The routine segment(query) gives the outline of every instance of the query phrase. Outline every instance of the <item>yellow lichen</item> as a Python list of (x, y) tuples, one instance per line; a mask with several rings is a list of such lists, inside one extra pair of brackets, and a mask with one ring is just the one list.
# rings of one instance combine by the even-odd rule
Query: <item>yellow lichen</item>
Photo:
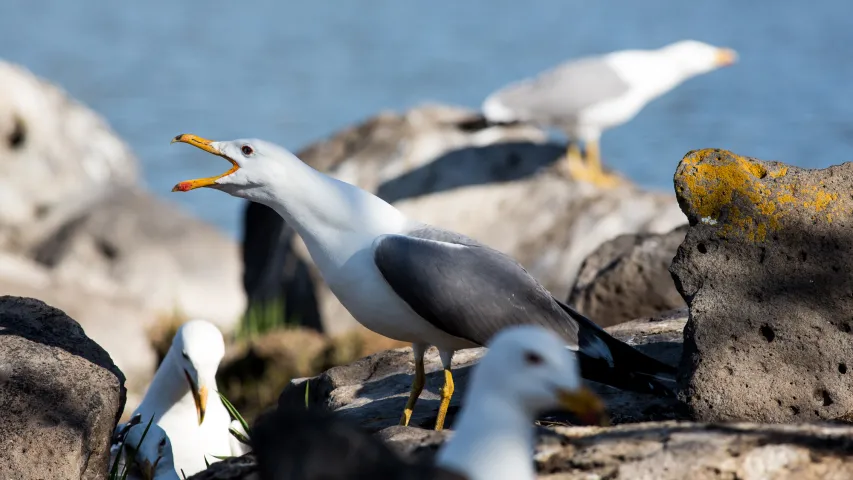
[(788, 167), (783, 167), (781, 168), (775, 172), (774, 172), (769, 175), (773, 178), (778, 178), (782, 177), (786, 175), (788, 171)]
[[(837, 201), (839, 194), (826, 192), (821, 186), (780, 183), (764, 178), (778, 179), (787, 175), (788, 167), (781, 167), (770, 173), (765, 166), (738, 155), (723, 150), (707, 149), (692, 152), (682, 160), (678, 193), (687, 197), (697, 216), (717, 220), (725, 213), (725, 221), (718, 233), (722, 236), (739, 234), (751, 241), (763, 241), (770, 232), (778, 230), (784, 217), (797, 205), (802, 204), (804, 208), (813, 209), (816, 214), (827, 211), (822, 217), (831, 223), (840, 206)], [(731, 204), (736, 199), (752, 208), (741, 209)]]

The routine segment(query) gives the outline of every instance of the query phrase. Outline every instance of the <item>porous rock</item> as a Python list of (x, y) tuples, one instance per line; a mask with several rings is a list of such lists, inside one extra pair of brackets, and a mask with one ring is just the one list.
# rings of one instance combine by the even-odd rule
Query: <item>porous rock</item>
[(621, 235), (602, 244), (584, 260), (567, 302), (601, 326), (610, 326), (642, 317), (650, 316), (685, 306), (684, 300), (675, 287), (669, 268), (673, 258), (685, 235), (687, 226), (683, 225), (667, 233), (641, 233)]
[(853, 198), (853, 164), (848, 163), (815, 171), (741, 156), (722, 150), (706, 150), (687, 153), (675, 173), (675, 187), (680, 205), (691, 224), (670, 270), (690, 309), (679, 381), (683, 398), (697, 420), (712, 421), (795, 422), (838, 419), (853, 411), (853, 332), (853, 295), (853, 254)]
[[(308, 392), (309, 404), (334, 411), (373, 432), (397, 424), (407, 399), (414, 373), (414, 365), (411, 349), (407, 347), (382, 352), (361, 359), (351, 364), (332, 368), (320, 375), (309, 379), (295, 379), (282, 393), (278, 405), (291, 408), (304, 405), (306, 388)], [(645, 353), (671, 365), (676, 365), (680, 357), (682, 331), (686, 318), (686, 310), (671, 312), (666, 316), (625, 323), (609, 329), (612, 335), (634, 346)], [(684, 414), (677, 401), (623, 391), (589, 381), (590, 386), (601, 395), (606, 404), (613, 423), (682, 418)], [(425, 355), (426, 383), (409, 425), (427, 428), (433, 427), (439, 404), (439, 391), (444, 381), (438, 352), (431, 347)], [(453, 359), (453, 373), (455, 388), (448, 413), (447, 422), (451, 426), (462, 401), (472, 366), (477, 363), (485, 352), (485, 347), (457, 351)], [(557, 417), (550, 420), (566, 420)]]
[[(558, 167), (566, 147), (548, 142), (545, 132), (528, 125), (497, 126), (475, 131), (460, 127), (475, 115), (471, 110), (441, 105), (425, 105), (400, 113), (382, 113), (297, 153), (309, 165), (376, 194), (414, 219), (466, 234), (516, 258), (557, 297), (564, 299), (584, 258), (601, 243), (621, 234), (639, 232), (666, 232), (686, 222), (670, 194), (644, 191), (626, 181), (620, 188), (605, 190), (567, 178)], [(310, 319), (318, 318), (323, 331), (333, 334), (351, 328), (356, 323), (323, 282), (300, 239), (288, 228), (271, 227), (284, 221), (260, 212), (268, 207), (250, 203), (246, 216), (265, 220), (245, 224), (244, 237), (252, 239), (252, 253), (245, 266), (253, 290), (268, 295), (288, 295), (287, 316)], [(309, 283), (315, 287), (305, 294)]]
[(0, 478), (106, 479), (108, 470), (110, 438), (125, 401), (124, 376), (112, 362), (107, 352), (86, 336), (80, 325), (60, 311), (34, 299), (0, 296), (0, 412), (0, 459)]
[[(722, 425), (676, 421), (663, 421), (622, 425), (610, 428), (553, 426), (536, 428), (536, 445), (533, 459), (540, 479), (557, 480), (609, 479), (614, 480), (821, 480), (840, 480), (850, 478), (853, 473), (853, 428), (844, 426), (804, 425), (781, 426), (745, 423)], [(377, 434), (396, 450), (409, 456), (424, 461), (432, 459), (442, 444), (453, 433), (401, 427), (390, 427)]]

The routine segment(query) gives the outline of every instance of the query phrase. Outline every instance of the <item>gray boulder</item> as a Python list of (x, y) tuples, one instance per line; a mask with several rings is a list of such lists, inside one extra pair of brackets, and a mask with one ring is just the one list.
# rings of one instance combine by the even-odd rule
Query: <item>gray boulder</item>
[(689, 306), (691, 315), (685, 330), (680, 383), (682, 395), (696, 419), (704, 421), (747, 421), (781, 423), (839, 419), (853, 411), (853, 344), (851, 314), (853, 310), (853, 236), (850, 231), (853, 224), (853, 164), (847, 163), (821, 170), (811, 170), (739, 156), (723, 150), (690, 151), (679, 164), (674, 180), (679, 202), (691, 225), (670, 269), (677, 287)]
[(0, 478), (106, 479), (108, 470), (110, 438), (125, 402), (124, 375), (112, 362), (107, 352), (86, 336), (80, 325), (60, 311), (34, 299), (4, 296), (0, 298), (0, 384), (0, 448)]
[[(374, 432), (397, 424), (407, 399), (414, 372), (411, 348), (399, 348), (378, 353), (361, 359), (351, 364), (332, 368), (317, 377), (293, 380), (279, 398), (279, 405), (286, 408), (303, 406), (307, 387), (310, 405), (335, 411), (341, 416), (352, 420), (369, 431)], [(646, 354), (675, 366), (680, 359), (682, 330), (686, 320), (686, 311), (674, 311), (667, 316), (626, 323), (607, 330), (614, 336), (635, 346)], [(620, 390), (593, 382), (588, 382), (604, 400), (615, 424), (641, 421), (684, 418), (684, 413), (676, 400), (659, 398)], [(436, 350), (432, 347), (425, 356), (427, 375), (426, 385), (416, 407), (409, 425), (427, 428), (433, 427), (439, 403), (439, 390), (443, 382), (441, 363)], [(485, 347), (458, 351), (453, 360), (455, 390), (447, 418), (451, 426), (463, 398), (471, 368), (485, 354)]]
[[(604, 190), (568, 179), (557, 168), (565, 146), (547, 143), (545, 132), (526, 125), (494, 127), (476, 131), (460, 127), (475, 115), (471, 110), (430, 104), (400, 114), (383, 113), (299, 152), (298, 156), (307, 163), (338, 178), (357, 185), (390, 202), (412, 218), (466, 234), (516, 258), (557, 297), (565, 298), (584, 258), (605, 241), (624, 233), (647, 232), (667, 232), (686, 222), (672, 195), (641, 190), (627, 182), (618, 189)], [(253, 240), (253, 259), (247, 259), (246, 270), (254, 278), (253, 288), (268, 295), (287, 294), (289, 315), (318, 320), (322, 330), (333, 334), (350, 329), (356, 323), (322, 281), (302, 243), (290, 229), (272, 227), (270, 223), (257, 221), (245, 224), (244, 236)], [(249, 206), (252, 217), (267, 219), (274, 217), (257, 212), (267, 207)], [(314, 284), (312, 294), (304, 294), (306, 285)]]
[(245, 296), (240, 285), (241, 269), (238, 243), (170, 204), (162, 202), (138, 185), (138, 162), (129, 148), (97, 113), (70, 98), (63, 90), (20, 67), (0, 61), (0, 293), (41, 298), (74, 316), (92, 338), (105, 347), (129, 378), (131, 407), (154, 372), (156, 358), (145, 333), (157, 323), (169, 318), (204, 317), (229, 332), (245, 311)]
[(685, 302), (675, 287), (669, 268), (673, 258), (686, 233), (687, 226), (683, 225), (667, 233), (647, 233), (625, 234), (603, 243), (584, 260), (574, 285), (571, 289), (567, 302), (602, 326), (610, 326), (642, 317), (655, 315), (670, 310), (685, 307)]
[[(609, 428), (553, 426), (537, 428), (537, 442), (533, 458), (540, 479), (567, 480), (609, 479), (616, 480), (841, 480), (853, 477), (853, 459), (850, 455), (853, 427), (844, 426), (800, 425), (778, 426), (748, 423), (721, 425), (673, 421), (621, 425)], [(453, 434), (449, 431), (439, 432), (414, 428), (390, 427), (377, 434), (397, 451), (422, 461), (432, 459), (443, 442)]]

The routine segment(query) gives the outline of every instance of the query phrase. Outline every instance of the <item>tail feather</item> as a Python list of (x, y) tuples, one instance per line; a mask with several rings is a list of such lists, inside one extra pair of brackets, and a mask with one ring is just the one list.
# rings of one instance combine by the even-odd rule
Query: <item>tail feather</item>
[(664, 397), (674, 397), (675, 393), (662, 382), (674, 382), (677, 369), (671, 366), (642, 353), (633, 347), (613, 337), (593, 322), (570, 307), (558, 301), (560, 305), (578, 324), (579, 349), (578, 353), (582, 375), (587, 379), (610, 385), (617, 388)]

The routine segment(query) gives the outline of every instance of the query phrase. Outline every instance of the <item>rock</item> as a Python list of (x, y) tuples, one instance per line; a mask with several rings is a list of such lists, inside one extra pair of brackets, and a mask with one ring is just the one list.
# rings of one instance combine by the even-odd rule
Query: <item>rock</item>
[(33, 249), (35, 260), (50, 267), (53, 275), (61, 281), (82, 283), (89, 289), (107, 296), (123, 295), (136, 298), (144, 309), (160, 316), (169, 316), (178, 313), (191, 318), (204, 318), (227, 332), (232, 330), (244, 311), (246, 303), (240, 282), (240, 255), (238, 245), (211, 226), (196, 219), (134, 186), (110, 195), (84, 215), (63, 227), (61, 234), (53, 236)]
[(22, 68), (0, 61), (0, 272), (0, 293), (37, 297), (71, 314), (97, 342), (103, 345), (129, 377), (131, 406), (153, 374), (156, 360), (145, 332), (161, 319), (182, 316), (207, 318), (228, 333), (245, 311), (245, 296), (240, 285), (241, 265), (238, 244), (216, 230), (156, 198), (138, 185), (138, 162), (130, 150), (99, 115), (70, 98), (65, 92)]
[(65, 223), (81, 214), (113, 190), (134, 184), (138, 177), (137, 162), (130, 150), (98, 115), (70, 98), (59, 88), (35, 76), (23, 68), (0, 61), (0, 173), (0, 250), (21, 252), (55, 234)]
[(679, 164), (675, 177), (675, 187), (679, 202), (691, 225), (670, 269), (677, 286), (690, 308), (679, 382), (683, 398), (698, 421), (800, 422), (841, 418), (853, 410), (853, 372), (847, 372), (853, 360), (853, 324), (850, 313), (853, 309), (853, 278), (848, 274), (853, 268), (853, 200), (849, 194), (853, 185), (853, 164), (847, 163), (821, 170), (811, 170), (739, 156), (724, 150), (690, 151)]
[[(586, 427), (560, 427), (537, 428), (537, 441), (534, 458), (540, 479), (569, 480), (607, 479), (618, 480), (771, 480), (843, 480), (853, 475), (853, 428), (814, 425), (778, 426), (755, 424), (716, 425), (686, 422), (668, 421), (624, 425), (608, 428)], [(377, 434), (397, 450), (420, 460), (432, 459), (440, 446), (453, 433), (401, 427), (390, 427)]]
[(275, 404), (282, 390), (292, 379), (318, 374), (336, 365), (347, 364), (372, 353), (402, 346), (403, 342), (396, 342), (362, 328), (356, 329), (349, 333), (332, 338), (321, 335), (312, 329), (302, 328), (274, 329), (258, 337), (239, 341), (227, 347), (225, 356), (217, 374), (217, 382), (221, 390), (247, 420), (251, 422), (262, 411)]
[(609, 326), (646, 316), (650, 316), (685, 306), (685, 302), (675, 287), (669, 268), (673, 258), (686, 233), (687, 226), (683, 225), (667, 233), (643, 233), (622, 235), (603, 243), (585, 259), (567, 301), (585, 315), (593, 319), (601, 326)]
[(0, 296), (0, 367), (0, 408), (4, 414), (0, 418), (0, 459), (0, 478), (36, 478), (105, 479), (108, 471), (110, 438), (125, 402), (124, 375), (112, 362), (107, 352), (86, 336), (81, 326), (62, 312), (34, 299)]
[[(304, 404), (306, 384), (308, 389), (309, 404), (335, 411), (372, 432), (397, 424), (407, 398), (414, 372), (411, 349), (407, 347), (383, 352), (363, 358), (351, 364), (332, 368), (317, 377), (295, 381), (283, 391), (279, 400), (279, 406), (292, 407)], [(628, 342), (647, 354), (672, 365), (676, 365), (680, 358), (682, 330), (686, 319), (686, 311), (682, 310), (663, 317), (626, 323), (609, 330), (616, 338)], [(613, 423), (622, 423), (656, 419), (676, 419), (685, 417), (677, 401), (621, 391), (607, 386), (589, 382), (605, 401)], [(425, 388), (416, 406), (410, 425), (433, 428), (439, 402), (438, 391), (444, 381), (440, 361), (436, 350), (432, 348), (426, 354), (425, 363), (428, 374)], [(450, 426), (463, 398), (471, 368), (487, 349), (477, 348), (458, 351), (453, 360), (455, 392), (452, 398), (447, 420)]]
[[(415, 108), (402, 114), (383, 113), (298, 153), (306, 163), (377, 194), (413, 218), (471, 236), (516, 258), (557, 297), (565, 297), (584, 258), (603, 242), (623, 233), (667, 232), (686, 221), (671, 195), (644, 191), (628, 184), (622, 188), (603, 191), (589, 184), (573, 182), (556, 171), (555, 162), (565, 153), (562, 145), (548, 144), (545, 132), (526, 125), (494, 127), (474, 132), (459, 127), (475, 113), (455, 107), (434, 105)], [(267, 269), (254, 269), (255, 276), (266, 281), (258, 290), (287, 293), (313, 282), (323, 332), (336, 333), (351, 328), (356, 323), (323, 283), (301, 241), (288, 229), (246, 222), (244, 235), (268, 246), (252, 253), (251, 265), (267, 264)], [(288, 298), (310, 317), (314, 310), (311, 295)], [(267, 207), (252, 205), (251, 214), (266, 219), (274, 217), (256, 212)], [(290, 272), (283, 272), (285, 263)]]

